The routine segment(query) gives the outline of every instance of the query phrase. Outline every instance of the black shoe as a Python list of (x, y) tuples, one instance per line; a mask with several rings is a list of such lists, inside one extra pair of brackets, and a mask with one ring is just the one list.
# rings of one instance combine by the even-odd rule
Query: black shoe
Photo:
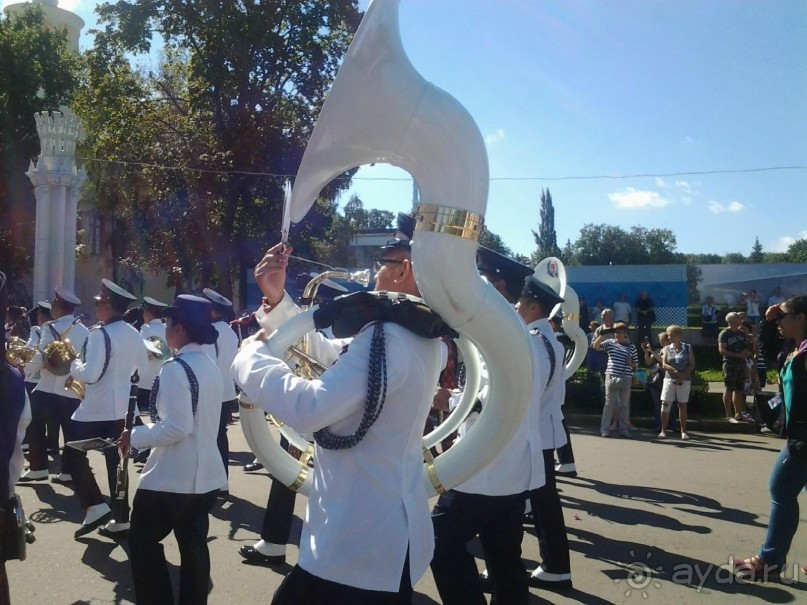
[(259, 462), (251, 462), (246, 464), (245, 464), (243, 468), (245, 472), (251, 472), (260, 470), (264, 468), (264, 466)]
[(54, 483), (66, 486), (72, 486), (73, 482), (72, 478), (70, 479), (65, 479), (60, 476), (62, 475), (58, 475), (51, 478), (51, 482)]
[(147, 461), (150, 453), (150, 449), (146, 449), (144, 450), (140, 450), (132, 459), (133, 463), (140, 464), (145, 464)]
[(26, 471), (26, 473), (19, 478), (17, 482), (18, 484), (22, 484), (35, 482), (48, 481), (48, 474), (46, 470), (44, 476), (38, 477), (34, 477), (26, 476), (30, 471)]
[(119, 540), (128, 538), (129, 530), (127, 529), (115, 531), (108, 530), (104, 525), (98, 528), (98, 532), (101, 536), (115, 540)]
[(253, 564), (267, 566), (281, 565), (285, 563), (286, 558), (285, 555), (268, 556), (261, 553), (251, 546), (241, 546), (239, 549), (239, 553), (248, 563)]
[(479, 574), (479, 579), (482, 591), (485, 593), (492, 593), (493, 584), (486, 570)]
[(82, 524), (80, 528), (74, 532), (74, 538), (78, 538), (88, 534), (105, 524), (112, 518), (112, 513), (110, 510), (101, 517), (90, 523), (86, 524)]

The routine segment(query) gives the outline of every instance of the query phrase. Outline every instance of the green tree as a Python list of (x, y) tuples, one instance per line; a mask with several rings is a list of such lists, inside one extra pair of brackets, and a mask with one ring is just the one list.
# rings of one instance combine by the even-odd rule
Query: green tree
[(760, 263), (764, 262), (764, 256), (763, 247), (760, 242), (758, 237), (756, 237), (751, 253), (748, 258), (750, 263)]
[(723, 256), (722, 263), (725, 264), (745, 264), (747, 261), (746, 257), (740, 252), (734, 252), (732, 253), (728, 253)]
[(791, 244), (788, 248), (786, 253), (788, 258), (788, 262), (795, 263), (807, 263), (807, 239), (800, 239)]
[[(80, 109), (90, 131), (85, 151), (93, 157), (184, 168), (179, 170), (95, 162), (89, 166), (91, 200), (126, 222), (132, 244), (121, 254), (153, 268), (171, 270), (179, 266), (184, 288), (212, 284), (229, 296), (234, 276), (239, 275), (243, 296), (245, 269), (254, 265), (269, 242), (278, 240), (284, 179), (271, 176), (295, 174), (323, 100), (361, 16), (355, 0), (273, 0), (261, 3), (169, 0), (124, 0), (102, 4), (97, 10), (105, 31), (98, 32), (88, 60), (88, 84)], [(303, 223), (292, 228), (292, 236), (303, 235), (298, 251), (316, 252), (314, 234), (324, 235), (333, 224), (333, 206), (317, 202)], [(158, 67), (136, 72), (127, 60), (150, 52), (153, 31), (165, 42)], [(326, 200), (349, 185), (350, 178), (338, 179), (321, 193)]]
[(685, 259), (688, 264), (722, 264), (722, 256), (715, 254), (686, 254)]
[(583, 265), (595, 265), (662, 264), (680, 263), (684, 260), (676, 251), (677, 243), (674, 235), (669, 229), (648, 229), (637, 225), (626, 231), (619, 226), (586, 224), (581, 230), (579, 239), (573, 244), (573, 263)]
[(58, 31), (46, 25), (40, 7), (28, 7), (20, 15), (7, 18), (0, 13), (0, 214), (3, 224), (0, 230), (0, 256), (3, 260), (3, 268), (12, 283), (30, 271), (30, 261), (33, 245), (35, 202), (31, 185), (25, 174), (30, 162), (40, 151), (34, 116), (37, 112), (46, 112), (68, 104), (79, 80), (80, 58), (68, 48), (66, 31)]
[(552, 256), (559, 257), (561, 252), (557, 243), (557, 237), (555, 227), (553, 201), (549, 189), (541, 190), (540, 224), (538, 231), (532, 230), (532, 234), (537, 245), (537, 249), (531, 258), (538, 261), (544, 258)]

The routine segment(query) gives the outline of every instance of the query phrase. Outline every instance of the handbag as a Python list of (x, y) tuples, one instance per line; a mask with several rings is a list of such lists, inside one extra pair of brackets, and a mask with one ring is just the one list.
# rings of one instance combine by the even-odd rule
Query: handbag
[(20, 498), (16, 494), (6, 502), (4, 506), (0, 507), (0, 559), (4, 561), (16, 559), (22, 561), (26, 559), (26, 531), (25, 518)]

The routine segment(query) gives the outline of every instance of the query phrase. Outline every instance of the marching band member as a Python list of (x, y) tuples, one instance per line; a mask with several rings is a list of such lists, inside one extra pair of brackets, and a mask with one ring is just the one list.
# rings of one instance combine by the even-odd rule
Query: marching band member
[[(218, 447), (227, 476), (228, 474), (229, 452), (229, 443), (227, 435), (227, 426), (232, 416), (232, 410), (236, 403), (236, 397), (235, 384), (230, 374), (230, 369), (239, 347), (238, 337), (227, 321), (232, 314), (232, 302), (228, 299), (210, 288), (203, 289), (204, 297), (211, 301), (212, 309), (213, 325), (219, 336), (214, 346), (207, 346), (205, 350), (217, 364), (222, 378), (222, 386), (220, 420), (217, 442)], [(226, 480), (220, 487), (220, 497), (228, 496), (228, 484)]]
[[(426, 494), (422, 481), (422, 433), (441, 365), (440, 339), (426, 339), (393, 322), (374, 322), (365, 325), (354, 337), (347, 351), (317, 380), (309, 381), (294, 376), (285, 362), (267, 355), (258, 341), (245, 344), (231, 368), (237, 383), (252, 402), (300, 431), (316, 433), (316, 463), (297, 565), (284, 580), (271, 602), (277, 605), (315, 603), (411, 603), (412, 588), (428, 566), (433, 547)], [(377, 261), (376, 290), (418, 295), (408, 243), (382, 249)], [(279, 308), (293, 306), (284, 291), (285, 271), (291, 249), (279, 244), (270, 249), (256, 268), (256, 279), (266, 297), (271, 315)]]
[[(44, 351), (52, 343), (66, 338), (77, 352), (83, 348), (88, 335), (88, 329), (75, 318), (75, 309), (81, 305), (81, 300), (69, 289), (56, 286), (54, 298), (51, 302), (51, 315), (54, 319), (43, 326), (38, 349), (32, 360), (26, 367), (27, 372), (40, 374), (40, 379), (31, 397), (32, 420), (29, 430), (29, 469), (20, 479), (20, 483), (46, 480), (48, 476), (47, 442), (45, 435), (47, 418), (49, 414), (55, 415), (61, 428), (65, 443), (68, 439), (70, 419), (81, 401), (76, 393), (65, 388), (66, 376), (54, 374), (45, 362)], [(53, 478), (53, 483), (70, 483), (73, 479), (68, 449), (66, 445), (62, 452), (62, 463), (61, 474)]]
[[(445, 605), (484, 605), (486, 601), (474, 558), (467, 550), (468, 544), (477, 534), (483, 546), (495, 603), (526, 604), (529, 598), (528, 579), (521, 558), (524, 504), (528, 491), (540, 487), (545, 481), (541, 434), (538, 428), (541, 402), (550, 370), (549, 366), (534, 358), (534, 386), (529, 406), (516, 433), (509, 443), (490, 464), (466, 482), (440, 496), (432, 512), (435, 540), (435, 550), (431, 568), (439, 594)], [(494, 287), (511, 302), (515, 302), (526, 276), (533, 273), (532, 269), (485, 248), (479, 248), (478, 267), (482, 275), (491, 276)], [(562, 376), (562, 353), (558, 360), (558, 373)], [(555, 302), (561, 299), (554, 292), (546, 298), (554, 297)]]
[[(157, 339), (165, 343), (165, 336), (166, 332), (165, 325), (161, 317), (161, 312), (169, 305), (146, 295), (143, 299), (142, 309), (144, 322), (140, 329), (140, 335), (144, 340)], [(168, 357), (159, 358), (149, 354), (147, 366), (139, 377), (137, 396), (137, 406), (139, 414), (135, 417), (135, 425), (139, 426), (143, 424), (140, 415), (148, 412), (152, 385), (160, 370), (162, 364)], [(147, 460), (149, 450), (138, 451), (133, 458), (134, 462), (142, 463)]]
[(202, 605), (207, 604), (210, 572), (210, 561), (207, 543), (209, 512), (214, 505), (218, 489), (227, 479), (215, 445), (220, 416), (221, 377), (215, 363), (202, 348), (217, 341), (218, 333), (211, 323), (211, 303), (202, 297), (180, 294), (172, 306), (165, 309), (167, 344), (178, 353), (163, 365), (152, 390), (152, 424), (139, 426), (122, 433), (118, 443), (125, 454), (130, 446), (152, 450), (140, 477), (134, 499), (129, 540), (131, 562), (137, 604), (175, 603), (167, 565), (161, 541), (173, 531), (181, 552), (179, 603)]
[(529, 496), (542, 562), (531, 574), (529, 582), (531, 586), (559, 590), (572, 589), (568, 541), (565, 523), (555, 478), (554, 450), (567, 443), (561, 407), (565, 399), (564, 346), (558, 341), (548, 316), (559, 299), (554, 292), (534, 276), (529, 276), (526, 280), (516, 308), (533, 337), (530, 341), (534, 363), (551, 370), (540, 406), (540, 425), (533, 424), (530, 430), (540, 430), (543, 449), (543, 459), (546, 481), (544, 485), (530, 490)]
[[(71, 363), (70, 376), (86, 384), (86, 393), (72, 417), (68, 432), (71, 441), (98, 438), (117, 439), (122, 432), (128, 405), (132, 373), (146, 370), (147, 351), (138, 331), (123, 320), (123, 314), (136, 297), (110, 280), (103, 279), (99, 294), (94, 297), (97, 317), (101, 323), (90, 330), (82, 355)], [(123, 537), (129, 530), (128, 506), (124, 509), (123, 518), (111, 520), (112, 513), (101, 492), (90, 467), (86, 452), (73, 448), (65, 448), (77, 493), (86, 514), (81, 526), (73, 535), (78, 538), (100, 527), (99, 533), (107, 537)], [(120, 459), (117, 447), (107, 447), (104, 452), (111, 496), (115, 491), (117, 466)]]

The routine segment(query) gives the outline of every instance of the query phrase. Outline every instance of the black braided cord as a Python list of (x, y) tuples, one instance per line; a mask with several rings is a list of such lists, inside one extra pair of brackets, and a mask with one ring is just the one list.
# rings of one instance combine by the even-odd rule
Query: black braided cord
[(387, 388), (387, 373), (385, 343), (385, 336), (382, 322), (376, 322), (373, 333), (371, 342), (368, 375), (368, 384), (364, 412), (358, 428), (352, 435), (338, 435), (332, 432), (326, 427), (314, 433), (314, 439), (320, 447), (331, 450), (348, 449), (357, 445), (365, 436), (367, 432), (380, 416), (385, 401)]
[[(173, 361), (180, 363), (184, 370), (188, 379), (190, 386), (192, 401), (192, 413), (195, 418), (197, 409), (199, 394), (199, 386), (198, 381), (194, 373), (188, 364), (179, 357), (174, 357), (163, 363), (164, 365)], [(160, 384), (159, 374), (154, 381), (151, 389), (149, 401), (149, 413), (153, 424), (161, 420), (157, 412), (156, 402)]]

